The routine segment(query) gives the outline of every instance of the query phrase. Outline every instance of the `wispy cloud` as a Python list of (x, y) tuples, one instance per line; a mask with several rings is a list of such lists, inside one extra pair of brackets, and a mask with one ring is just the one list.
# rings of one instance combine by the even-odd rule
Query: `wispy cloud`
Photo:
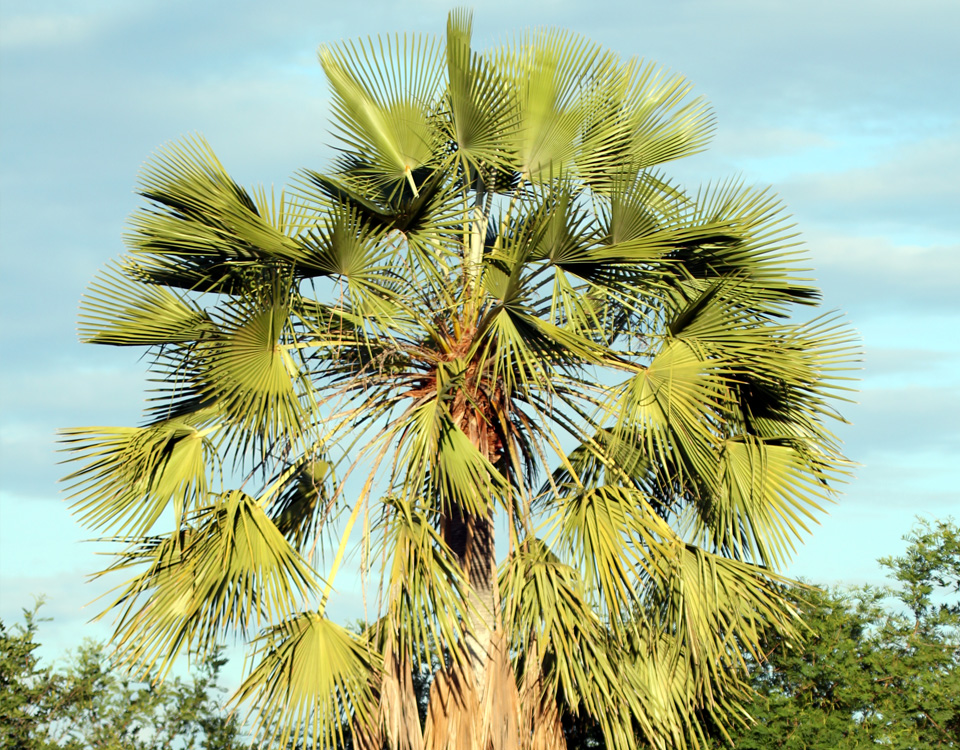
[[(853, 423), (853, 429), (843, 430), (851, 458), (859, 462), (884, 461), (895, 459), (906, 460), (924, 454), (934, 454), (945, 459), (960, 452), (960, 422), (956, 419), (960, 411), (960, 394), (955, 386), (936, 386), (904, 384), (898, 387), (872, 388), (864, 389), (857, 398), (859, 405), (845, 408), (844, 412)], [(942, 483), (949, 476), (957, 476), (960, 472), (953, 461), (947, 461), (936, 480)]]
[(898, 236), (933, 237), (942, 242), (960, 235), (960, 182), (954, 177), (960, 170), (960, 121), (950, 129), (919, 141), (878, 149), (872, 165), (842, 170), (821, 171), (796, 176), (777, 186), (790, 203), (819, 225), (835, 229), (842, 225), (848, 233), (851, 229), (875, 233), (879, 231), (893, 232)]
[(19, 15), (4, 19), (4, 23), (0, 27), (0, 50), (13, 50), (40, 47), (62, 47), (86, 41), (98, 27), (97, 18), (87, 14), (73, 13), (51, 13), (43, 14), (36, 13), (28, 15)]
[(873, 347), (868, 349), (866, 357), (870, 380), (907, 377), (913, 384), (928, 377), (940, 378), (957, 378), (956, 374), (960, 369), (960, 354), (939, 350), (912, 348)]
[(819, 231), (806, 234), (817, 275), (834, 301), (852, 313), (890, 313), (897, 310), (920, 314), (924, 311), (935, 309), (960, 315), (960, 297), (957, 293), (957, 281), (960, 277), (960, 245), (933, 245), (899, 244), (882, 235), (868, 236), (855, 236)]

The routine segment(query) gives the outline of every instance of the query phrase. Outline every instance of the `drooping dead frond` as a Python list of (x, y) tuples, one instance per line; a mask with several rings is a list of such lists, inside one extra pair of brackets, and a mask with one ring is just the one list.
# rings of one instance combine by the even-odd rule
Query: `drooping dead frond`
[(482, 725), (479, 714), (480, 700), (478, 688), (472, 675), (457, 665), (451, 665), (437, 672), (431, 686), (426, 723), (424, 729), (424, 750), (486, 750), (481, 747)]
[(518, 695), (520, 707), (520, 741), (519, 750), (568, 750), (560, 719), (560, 714), (555, 694), (547, 688), (543, 678), (538, 645), (536, 639), (532, 638), (523, 657), (524, 666), (521, 685)]
[(379, 718), (390, 750), (423, 750), (424, 744), (412, 678), (413, 663), (409, 655), (399, 652), (390, 639), (384, 652), (384, 664), (380, 683), (379, 706)]

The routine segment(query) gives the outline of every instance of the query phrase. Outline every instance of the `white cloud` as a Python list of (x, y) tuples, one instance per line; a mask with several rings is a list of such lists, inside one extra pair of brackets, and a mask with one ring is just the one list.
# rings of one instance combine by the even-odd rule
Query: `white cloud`
[(130, 358), (133, 366), (128, 369), (91, 368), (78, 361), (62, 360), (45, 369), (0, 372), (0, 391), (3, 395), (2, 421), (0, 425), (0, 488), (46, 502), (59, 497), (63, 487), (57, 481), (70, 470), (59, 463), (65, 456), (58, 453), (57, 430), (67, 427), (110, 424), (133, 425), (141, 422), (144, 399), (144, 375), (133, 354)]
[[(52, 420), (61, 420), (66, 416), (75, 419), (119, 419), (137, 419), (143, 402), (144, 375), (146, 364), (137, 362), (139, 352), (126, 350), (128, 366), (92, 366), (86, 362), (73, 359), (62, 359), (49, 369), (10, 369), (0, 374), (0, 389), (4, 394), (4, 425), (47, 423)], [(93, 360), (101, 359), (115, 362), (122, 358), (108, 356), (106, 348), (89, 346), (87, 352)], [(103, 351), (104, 357), (95, 356)]]
[(294, 69), (267, 75), (246, 75), (214, 76), (184, 85), (175, 81), (162, 82), (147, 92), (135, 93), (129, 103), (143, 119), (165, 118), (170, 122), (170, 140), (195, 132), (201, 133), (237, 180), (244, 184), (275, 183), (280, 187), (289, 182), (295, 170), (308, 166), (321, 169), (333, 155), (326, 144), (330, 139), (327, 133), (328, 104), (323, 76)]
[(945, 382), (956, 379), (956, 374), (960, 369), (960, 352), (951, 352), (917, 348), (868, 347), (865, 356), (865, 377), (872, 383), (880, 382), (889, 383), (892, 379), (906, 380), (916, 385), (920, 381), (927, 385), (934, 380)]
[(878, 233), (871, 236), (829, 233), (822, 229), (805, 233), (806, 243), (810, 249), (816, 276), (824, 289), (829, 306), (839, 305), (843, 309), (855, 315), (884, 313), (911, 316), (934, 309), (960, 316), (960, 297), (957, 293), (957, 281), (960, 277), (960, 245), (939, 245), (899, 244)]
[(955, 384), (915, 385), (907, 381), (896, 387), (866, 388), (853, 397), (860, 403), (844, 407), (843, 412), (854, 425), (842, 430), (850, 457), (861, 463), (887, 463), (902, 464), (909, 461), (920, 461), (922, 456), (935, 457), (931, 462), (940, 467), (935, 471), (928, 468), (921, 472), (934, 485), (941, 488), (956, 487), (960, 465), (949, 458), (960, 453), (960, 394)]
[(812, 149), (828, 149), (836, 146), (836, 142), (827, 135), (813, 130), (794, 127), (756, 125), (738, 128), (724, 128), (721, 122), (711, 148), (723, 153), (729, 158), (738, 160), (751, 158), (756, 159), (784, 156), (794, 156)]
[(0, 49), (13, 50), (41, 46), (60, 46), (85, 41), (97, 27), (96, 19), (88, 15), (76, 13), (62, 13), (58, 14), (41, 14), (23, 15), (6, 18), (0, 28)]
[(143, 18), (161, 6), (166, 8), (170, 3), (159, 4), (154, 0), (138, 0), (135, 4), (122, 0), (46, 0), (39, 2), (28, 0), (7, 0), (0, 11), (0, 47), (3, 51), (17, 54), (32, 53), (48, 57), (59, 49), (72, 56), (81, 45), (97, 43), (106, 35), (138, 18)]
[[(830, 170), (798, 175), (778, 185), (778, 189), (791, 206), (810, 221), (822, 226), (857, 228), (872, 233), (893, 232), (900, 236), (939, 236), (942, 243), (960, 234), (960, 183), (955, 176), (960, 170), (960, 123), (947, 130), (919, 141), (878, 149), (872, 165), (839, 171)], [(796, 171), (803, 172), (803, 160), (797, 158)]]

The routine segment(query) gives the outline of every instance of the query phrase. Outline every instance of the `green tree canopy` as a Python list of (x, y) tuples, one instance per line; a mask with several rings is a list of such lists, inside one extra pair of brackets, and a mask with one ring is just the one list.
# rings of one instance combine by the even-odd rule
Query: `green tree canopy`
[[(909, 543), (905, 555), (879, 560), (897, 584), (891, 589), (867, 587), (827, 590), (806, 586), (792, 592), (801, 606), (807, 631), (802, 643), (773, 635), (762, 646), (767, 660), (758, 666), (751, 681), (758, 697), (748, 709), (755, 721), (751, 726), (733, 729), (733, 747), (739, 750), (826, 750), (878, 747), (912, 750), (960, 747), (960, 530), (953, 521), (922, 522), (904, 539)], [(730, 747), (719, 740), (715, 747)]]
[[(210, 650), (228, 632), (252, 644), (251, 669), (237, 697), (251, 704), (271, 738), (334, 747), (346, 717), (355, 746), (366, 748), (562, 748), (559, 707), (594, 717), (611, 747), (697, 745), (702, 734), (695, 712), (702, 706), (720, 721), (740, 705), (744, 659), (769, 625), (790, 638), (798, 621), (776, 572), (848, 468), (829, 427), (857, 351), (850, 331), (832, 314), (794, 323), (795, 308), (818, 301), (796, 233), (775, 195), (731, 180), (690, 191), (671, 181), (660, 165), (703, 150), (713, 129), (712, 113), (683, 77), (635, 59), (625, 61), (572, 32), (530, 31), (484, 54), (472, 50), (470, 14), (450, 14), (445, 39), (396, 35), (323, 47), (319, 56), (330, 85), (338, 156), (328, 171), (303, 170), (292, 190), (278, 194), (239, 186), (199, 137), (166, 146), (143, 171), (140, 189), (146, 205), (132, 218), (127, 254), (100, 273), (81, 304), (81, 337), (93, 343), (145, 348), (153, 382), (142, 426), (66, 429), (62, 441), (75, 467), (67, 479), (78, 520), (121, 546), (109, 571), (128, 575), (109, 609), (118, 616), (114, 641), (132, 669), (165, 669), (186, 649)], [(348, 556), (377, 584), (375, 625), (359, 636), (334, 623), (326, 607)], [(419, 657), (440, 660), (422, 733), (411, 678)]]
[(9, 628), (0, 620), (0, 747), (12, 750), (234, 750), (250, 747), (243, 739), (239, 722), (220, 705), (225, 689), (219, 686), (220, 670), (225, 661), (215, 653), (198, 665), (188, 680), (178, 677), (159, 684), (131, 680), (114, 669), (105, 644), (87, 641), (59, 667), (44, 665), (36, 653), (39, 643), (37, 609), (24, 611), (24, 622)]

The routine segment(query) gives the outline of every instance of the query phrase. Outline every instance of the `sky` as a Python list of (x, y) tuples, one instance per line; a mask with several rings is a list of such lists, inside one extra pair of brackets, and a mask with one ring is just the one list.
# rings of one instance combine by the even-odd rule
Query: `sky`
[[(495, 0), (475, 5), (474, 46), (483, 49), (529, 27), (554, 26), (574, 30), (628, 57), (643, 57), (687, 76), (714, 107), (718, 129), (709, 152), (664, 167), (687, 186), (739, 175), (749, 183), (772, 186), (789, 206), (809, 251), (827, 310), (841, 310), (863, 338), (864, 359), (856, 402), (842, 407), (851, 424), (839, 430), (857, 472), (788, 567), (787, 574), (822, 583), (881, 583), (876, 557), (899, 552), (915, 518), (960, 517), (960, 71), (960, 3), (950, 0), (707, 0), (641, 1)], [(80, 345), (75, 334), (76, 303), (96, 271), (121, 252), (126, 218), (139, 204), (133, 191), (141, 164), (164, 143), (194, 133), (202, 133), (240, 184), (285, 185), (299, 167), (322, 169), (329, 159), (328, 93), (315, 53), (320, 44), (386, 32), (442, 33), (449, 4), (431, 1), (230, 0), (5, 0), (0, 7), (0, 616), (8, 624), (39, 595), (46, 595), (44, 639), (51, 649), (110, 634), (107, 623), (89, 623), (105, 583), (85, 581), (104, 562), (62, 502), (54, 434), (58, 427), (139, 423), (145, 365), (132, 350)]]

